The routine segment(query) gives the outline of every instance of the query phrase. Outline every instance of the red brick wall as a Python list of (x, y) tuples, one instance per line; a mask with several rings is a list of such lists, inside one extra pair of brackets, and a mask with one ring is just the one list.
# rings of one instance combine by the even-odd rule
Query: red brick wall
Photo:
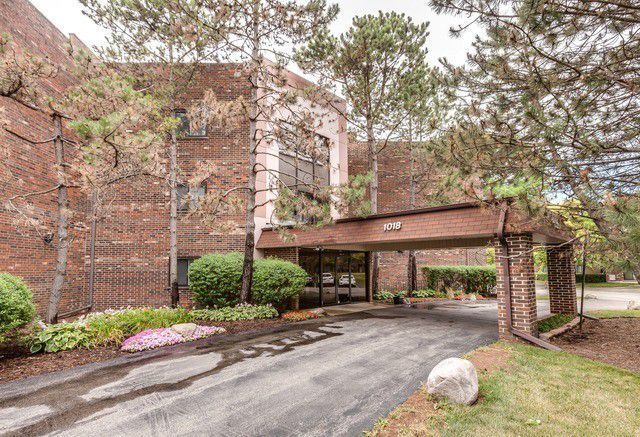
[[(26, 214), (40, 223), (39, 232), (25, 223), (24, 218), (8, 207), (7, 200), (15, 196), (49, 189), (56, 186), (54, 147), (52, 143), (32, 144), (0, 128), (0, 271), (5, 271), (22, 277), (33, 290), (38, 308), (42, 311), (46, 306), (55, 266), (55, 247), (45, 242), (41, 236), (51, 232), (56, 239), (55, 220), (57, 216), (56, 192), (28, 198), (32, 208)], [(75, 79), (65, 70), (71, 61), (65, 49), (66, 37), (56, 28), (26, 0), (0, 0), (0, 33), (8, 33), (19, 48), (43, 57), (48, 57), (62, 69), (57, 76), (42, 82), (42, 86), (47, 94), (53, 95), (73, 84)], [(74, 226), (69, 233), (72, 240), (69, 253), (68, 276), (61, 303), (61, 311), (83, 306), (85, 299), (85, 283), (83, 261), (84, 254), (86, 197), (76, 189), (70, 189), (69, 194)], [(53, 122), (50, 117), (17, 104), (6, 98), (0, 98), (0, 107), (5, 109), (9, 130), (37, 142), (53, 137)], [(67, 158), (72, 161), (74, 156), (71, 146), (66, 147)], [(15, 204), (26, 207), (26, 202), (16, 199)]]
[(552, 247), (547, 249), (548, 282), (550, 303), (550, 312), (554, 314), (562, 313), (565, 314), (576, 314), (577, 310), (575, 260), (572, 245), (564, 245), (566, 246)]
[[(379, 176), (378, 213), (384, 213), (412, 209), (410, 201), (410, 146), (405, 143), (392, 143), (379, 155)], [(420, 289), (422, 277), (419, 267), (427, 265), (486, 265), (486, 248), (463, 249), (416, 251), (418, 271), (418, 286)], [(396, 291), (407, 289), (407, 272), (408, 252), (380, 252), (380, 289)], [(436, 187), (440, 176), (436, 164), (421, 164), (420, 170), (426, 173), (420, 177), (420, 185), (427, 187), (416, 196), (416, 209), (445, 203), (467, 200), (462, 194), (449, 194), (445, 200), (436, 195)], [(351, 140), (349, 147), (349, 171), (351, 175), (367, 173), (369, 164), (366, 143)]]
[(508, 235), (506, 238), (507, 246), (506, 252), (497, 239), (494, 243), (496, 254), (497, 282), (498, 312), (498, 321), (499, 335), (504, 338), (510, 338), (505, 295), (506, 291), (504, 279), (504, 270), (502, 260), (508, 256), (510, 274), (512, 327), (517, 330), (537, 336), (537, 312), (535, 286), (535, 278), (533, 264), (533, 243), (531, 235)]
[[(99, 243), (96, 250), (96, 285), (95, 296), (97, 309), (141, 304), (158, 306), (171, 304), (168, 285), (169, 265), (169, 190), (165, 180), (146, 178), (142, 184), (132, 187), (129, 180), (118, 192), (109, 217), (101, 223), (99, 230)], [(227, 133), (220, 129), (210, 129), (206, 138), (186, 138), (179, 141), (178, 163), (181, 182), (186, 182), (201, 162), (213, 163), (218, 170), (212, 178), (206, 181), (208, 189), (227, 189), (246, 182), (246, 161), (249, 129), (247, 124)], [(243, 251), (242, 217), (228, 217), (224, 219), (237, 220), (237, 233), (221, 233), (203, 224), (201, 220), (184, 212), (179, 212), (178, 235), (178, 258), (195, 258), (207, 253), (216, 252)], [(188, 107), (190, 101), (203, 95), (205, 89), (213, 89), (221, 100), (249, 94), (248, 82), (242, 77), (235, 77), (236, 65), (211, 64), (203, 67), (185, 96), (184, 107)], [(182, 289), (181, 294), (181, 303), (186, 305), (190, 303), (189, 291)]]

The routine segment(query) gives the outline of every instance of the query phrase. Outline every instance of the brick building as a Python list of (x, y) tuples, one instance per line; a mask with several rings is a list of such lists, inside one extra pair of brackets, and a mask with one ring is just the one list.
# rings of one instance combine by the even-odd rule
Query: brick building
[[(165, 180), (141, 176), (115, 188), (106, 216), (98, 223), (95, 250), (95, 266), (94, 309), (139, 305), (166, 305), (170, 303), (168, 284), (169, 266), (169, 189)], [(52, 143), (35, 145), (19, 137), (38, 140), (51, 137), (52, 121), (3, 97), (0, 104), (6, 109), (9, 131), (0, 129), (0, 143), (5, 154), (0, 177), (0, 198), (3, 204), (9, 199), (56, 186)], [(23, 277), (33, 290), (38, 308), (44, 308), (51, 285), (55, 263), (55, 248), (52, 243), (56, 213), (55, 191), (32, 199), (35, 216), (42, 222), (44, 232), (19, 222), (20, 216), (8, 207), (0, 209), (0, 269)], [(186, 182), (201, 162), (213, 163), (218, 171), (201, 189), (226, 189), (246, 183), (249, 134), (248, 122), (229, 131), (221, 129), (192, 130), (187, 119), (179, 142), (178, 159), (181, 182)], [(0, 32), (10, 34), (17, 46), (62, 66), (70, 66), (72, 62), (66, 51), (67, 38), (27, 0), (0, 0)], [(189, 304), (186, 271), (190, 260), (211, 252), (242, 251), (244, 242), (243, 217), (226, 217), (237, 222), (237, 232), (224, 233), (210, 229), (181, 210), (178, 225), (178, 266), (182, 303)], [(85, 306), (87, 302), (89, 261), (87, 223), (88, 195), (71, 189), (71, 207), (74, 224), (66, 284), (60, 308), (61, 313)], [(198, 72), (181, 103), (186, 108), (211, 88), (220, 100), (230, 100), (240, 96), (250, 97), (249, 81), (238, 64), (206, 64)], [(327, 162), (313, 164), (315, 168), (324, 171), (326, 183), (337, 184), (347, 181), (346, 121), (327, 110), (313, 108), (323, 120), (316, 134), (328, 148)], [(270, 155), (261, 155), (258, 161), (269, 169), (291, 164), (277, 146), (261, 145)], [(74, 78), (64, 71), (45, 85), (50, 93), (60, 92), (75, 83)], [(256, 210), (256, 239), (269, 221), (274, 206), (268, 203)], [(268, 174), (259, 173), (256, 188), (261, 189), (272, 183)], [(310, 85), (304, 78), (288, 73), (289, 82), (298, 86)], [(258, 204), (264, 203), (272, 193), (264, 192), (257, 199)], [(186, 185), (178, 190), (184, 203), (188, 197)]]
[[(412, 208), (410, 200), (410, 192), (411, 156), (410, 145), (406, 143), (390, 143), (379, 156), (379, 180), (378, 213), (387, 213), (427, 207), (442, 203), (436, 200), (433, 187), (437, 186), (438, 180), (441, 176), (436, 163), (419, 166), (424, 173), (419, 176), (419, 188), (415, 198), (415, 204)], [(420, 266), (435, 265), (486, 265), (487, 261), (486, 247), (472, 248), (440, 249), (416, 251), (416, 261), (418, 273), (417, 283), (420, 289), (422, 278)], [(400, 252), (380, 252), (380, 267), (379, 288), (383, 290), (407, 290), (408, 251)], [(351, 140), (349, 146), (349, 174), (367, 173), (368, 168), (367, 144)], [(459, 193), (447, 193), (447, 202), (462, 202), (470, 199)]]

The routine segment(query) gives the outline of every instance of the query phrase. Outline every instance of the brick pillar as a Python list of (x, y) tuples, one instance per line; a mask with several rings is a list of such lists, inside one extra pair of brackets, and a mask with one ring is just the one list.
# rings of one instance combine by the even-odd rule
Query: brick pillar
[(514, 329), (537, 336), (537, 310), (535, 290), (535, 280), (532, 247), (533, 243), (531, 234), (506, 235), (507, 254), (499, 240), (494, 241), (496, 253), (497, 283), (498, 311), (498, 322), (499, 334), (501, 338), (512, 338), (509, 329), (507, 318), (505, 271), (503, 261), (505, 256), (509, 257), (510, 286), (511, 290), (511, 324)]
[(554, 314), (577, 314), (576, 282), (575, 267), (573, 248), (571, 244), (561, 246), (551, 247), (547, 249), (548, 281), (550, 304), (550, 312)]

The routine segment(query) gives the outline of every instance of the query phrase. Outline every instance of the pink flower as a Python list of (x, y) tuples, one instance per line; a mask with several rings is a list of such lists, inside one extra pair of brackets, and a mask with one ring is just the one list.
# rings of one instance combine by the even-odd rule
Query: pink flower
[(186, 336), (181, 335), (170, 328), (165, 328), (149, 329), (141, 332), (125, 340), (121, 346), (121, 350), (129, 352), (136, 352), (153, 349), (160, 347), (177, 344), (202, 338), (225, 332), (225, 329), (220, 327), (201, 326), (197, 326), (193, 334)]

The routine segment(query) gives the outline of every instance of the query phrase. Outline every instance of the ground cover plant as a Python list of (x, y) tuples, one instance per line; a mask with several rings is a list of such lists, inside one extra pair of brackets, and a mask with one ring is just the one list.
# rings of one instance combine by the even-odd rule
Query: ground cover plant
[(162, 328), (145, 330), (125, 340), (122, 345), (121, 350), (128, 352), (137, 352), (154, 349), (165, 346), (173, 345), (207, 337), (225, 332), (225, 328), (206, 326), (197, 326), (191, 334), (182, 334), (177, 332), (170, 328)]
[(493, 294), (496, 286), (496, 269), (492, 266), (424, 266), (422, 270), (425, 282), (426, 288), (442, 292), (447, 293), (451, 290), (460, 291), (466, 294), (478, 294), (484, 296), (488, 296)]
[(493, 346), (477, 350), (469, 357), (479, 371), (480, 398), (473, 406), (457, 406), (430, 400), (427, 394), (419, 391), (413, 394), (421, 400), (410, 405), (401, 405), (387, 417), (380, 420), (369, 435), (436, 435), (447, 436), (470, 435), (518, 435), (523, 436), (556, 435), (636, 435), (640, 425), (640, 401), (636, 395), (640, 390), (640, 375), (606, 364), (563, 352), (553, 352), (530, 346), (507, 343), (499, 343)]
[(19, 278), (7, 273), (0, 273), (0, 343), (4, 340), (6, 334), (31, 322), (35, 315), (35, 308), (31, 291), (25, 283)]
[(289, 311), (282, 314), (282, 318), (286, 320), (293, 321), (302, 321), (312, 319), (316, 319), (321, 316), (317, 313), (312, 311), (306, 310), (292, 310), (294, 311)]
[(278, 316), (278, 312), (272, 305), (251, 305), (241, 304), (235, 307), (226, 307), (215, 309), (202, 309), (192, 310), (190, 314), (193, 320), (203, 320), (217, 322), (225, 322), (245, 320), (262, 319), (274, 318)]
[(539, 332), (544, 333), (551, 331), (560, 327), (568, 323), (576, 317), (572, 315), (562, 314), (555, 314), (547, 318), (538, 321), (538, 328)]
[(118, 310), (108, 310), (103, 312), (90, 314), (75, 321), (48, 325), (41, 323), (35, 327), (35, 331), (30, 341), (31, 352), (55, 352), (73, 349), (80, 347), (91, 348), (108, 345), (119, 345), (127, 338), (146, 330), (168, 328), (176, 324), (201, 321), (222, 322), (271, 318), (277, 317), (278, 313), (274, 308), (268, 305), (255, 306), (251, 305), (242, 305), (232, 308), (189, 310), (182, 308), (130, 308)]
[(640, 310), (595, 310), (590, 312), (587, 314), (596, 317), (600, 319), (623, 318), (640, 318)]

